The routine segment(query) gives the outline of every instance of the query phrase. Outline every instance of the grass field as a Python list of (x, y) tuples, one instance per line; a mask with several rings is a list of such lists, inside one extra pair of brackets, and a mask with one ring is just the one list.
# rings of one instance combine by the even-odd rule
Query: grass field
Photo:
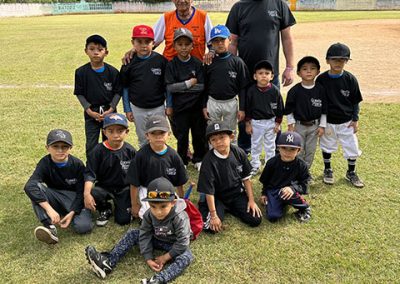
[[(99, 281), (90, 270), (83, 253), (85, 247), (90, 243), (102, 250), (110, 249), (128, 227), (115, 226), (112, 222), (105, 228), (96, 228), (91, 235), (78, 236), (68, 229), (60, 232), (60, 243), (55, 246), (48, 246), (35, 240), (32, 231), (38, 224), (28, 199), (22, 188), (39, 160), (45, 153), (44, 142), (49, 129), (61, 127), (71, 131), (75, 140), (74, 155), (84, 159), (84, 133), (81, 107), (72, 93), (74, 69), (88, 61), (83, 51), (85, 38), (90, 34), (99, 33), (108, 39), (110, 54), (106, 61), (119, 68), (121, 55), (131, 46), (129, 40), (131, 27), (140, 23), (153, 24), (159, 15), (123, 14), (119, 15), (83, 15), (0, 19), (0, 39), (3, 57), (0, 67), (0, 128), (2, 132), (0, 158), (0, 283), (98, 283)], [(313, 213), (312, 222), (300, 225), (290, 213), (282, 222), (272, 224), (264, 220), (261, 226), (255, 229), (248, 228), (229, 216), (226, 221), (228, 229), (220, 235), (203, 235), (191, 245), (197, 261), (174, 283), (337, 283), (394, 283), (399, 281), (400, 270), (399, 221), (400, 196), (398, 187), (400, 167), (397, 156), (400, 151), (399, 134), (400, 124), (398, 119), (400, 104), (362, 103), (359, 139), (363, 155), (357, 166), (361, 177), (365, 180), (366, 188), (359, 190), (350, 187), (344, 179), (346, 163), (339, 152), (334, 155), (333, 162), (337, 183), (333, 186), (325, 186), (321, 180), (322, 161), (319, 153), (312, 171), (316, 180), (306, 198), (312, 205)], [(135, 248), (104, 283), (138, 283), (139, 279), (152, 274)], [(302, 12), (295, 15), (299, 23), (310, 21), (400, 18), (400, 12)], [(224, 23), (227, 14), (210, 14), (214, 24)], [(260, 195), (260, 183), (254, 178), (256, 197)], [(132, 130), (128, 141), (136, 146), (137, 142)], [(197, 174), (190, 168), (191, 180), (197, 181)]]

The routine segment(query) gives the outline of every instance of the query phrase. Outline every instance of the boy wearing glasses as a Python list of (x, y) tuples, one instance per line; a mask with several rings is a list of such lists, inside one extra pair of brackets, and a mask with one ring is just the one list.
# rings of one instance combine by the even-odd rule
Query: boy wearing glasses
[[(142, 200), (150, 203), (150, 209), (145, 212), (140, 229), (132, 229), (127, 232), (118, 243), (114, 246), (112, 250), (106, 253), (100, 253), (92, 246), (88, 246), (85, 250), (85, 254), (92, 268), (98, 277), (103, 279), (115, 268), (117, 264), (134, 246), (139, 245), (140, 251), (144, 258), (147, 264), (156, 274), (149, 279), (142, 279), (140, 283), (167, 283), (182, 274), (185, 269), (190, 265), (194, 258), (189, 247), (191, 234), (189, 218), (185, 210), (187, 204), (181, 199), (176, 199), (175, 188), (169, 180), (163, 177), (159, 177), (150, 182), (147, 188), (146, 197)], [(167, 252), (166, 253), (154, 258), (154, 249), (159, 249)], [(165, 263), (172, 261), (170, 265), (164, 269)]]
[(91, 231), (93, 227), (90, 210), (83, 209), (83, 181), (84, 165), (82, 161), (70, 154), (73, 144), (71, 135), (68, 131), (60, 129), (55, 129), (50, 131), (47, 137), (46, 148), (49, 154), (42, 158), (37, 165), (35, 170), (26, 184), (24, 189), (29, 198), (31, 199), (34, 211), (38, 219), (43, 225), (36, 228), (34, 232), (37, 239), (49, 244), (54, 244), (58, 243), (58, 238), (56, 225), (63, 229), (67, 228), (70, 224), (77, 233), (83, 234)]
[(107, 140), (97, 145), (89, 155), (85, 172), (84, 199), (85, 207), (93, 211), (98, 210), (99, 216), (96, 221), (96, 226), (105, 226), (112, 214), (112, 205), (108, 201), (112, 199), (114, 204), (115, 223), (122, 225), (129, 224), (131, 220), (130, 207), (130, 196), (129, 185), (126, 181), (126, 175), (130, 164), (136, 153), (135, 147), (124, 141), (129, 133), (128, 122), (125, 116), (121, 114), (114, 113), (106, 116), (103, 123), (103, 132)]
[(156, 178), (161, 177), (167, 178), (177, 189), (178, 197), (184, 197), (183, 186), (188, 180), (186, 170), (182, 160), (175, 150), (166, 144), (170, 133), (170, 128), (167, 119), (163, 116), (154, 115), (148, 118), (146, 125), (146, 137), (148, 141), (137, 153), (129, 168), (127, 176), (127, 183), (130, 184), (131, 196), (131, 212), (133, 217), (143, 218), (143, 214), (149, 209), (149, 205), (144, 199), (147, 191), (146, 189), (149, 183)]

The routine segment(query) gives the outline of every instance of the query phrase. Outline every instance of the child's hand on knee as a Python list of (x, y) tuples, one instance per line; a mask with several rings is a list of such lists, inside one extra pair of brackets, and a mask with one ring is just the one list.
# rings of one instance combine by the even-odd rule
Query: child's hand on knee
[(283, 200), (289, 200), (294, 194), (294, 193), (293, 189), (287, 186), (287, 187), (282, 188), (280, 191), (280, 195)]

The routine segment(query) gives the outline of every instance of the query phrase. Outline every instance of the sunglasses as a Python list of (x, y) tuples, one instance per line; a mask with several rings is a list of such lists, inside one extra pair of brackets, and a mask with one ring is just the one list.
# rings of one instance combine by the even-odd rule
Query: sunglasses
[(147, 194), (147, 198), (152, 199), (157, 199), (155, 198), (164, 199), (168, 199), (175, 194), (171, 193), (173, 192), (169, 192), (161, 191), (162, 192), (156, 191), (149, 191)]

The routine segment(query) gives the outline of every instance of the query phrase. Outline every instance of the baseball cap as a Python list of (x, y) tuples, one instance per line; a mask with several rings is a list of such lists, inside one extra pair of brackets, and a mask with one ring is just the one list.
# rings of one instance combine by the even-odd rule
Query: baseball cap
[(206, 139), (208, 140), (210, 137), (211, 136), (218, 133), (225, 133), (229, 134), (229, 135), (233, 133), (233, 130), (229, 128), (229, 127), (225, 122), (221, 121), (213, 121), (207, 126), (206, 131)]
[(153, 29), (149, 26), (145, 25), (137, 25), (139, 26), (135, 26), (132, 31), (132, 38), (149, 38), (153, 40), (154, 40), (154, 33)]
[(174, 35), (173, 41), (175, 41), (180, 38), (182, 37), (186, 37), (191, 41), (193, 42), (193, 36), (191, 32), (188, 29), (184, 28), (179, 28), (175, 30)]
[(86, 43), (85, 47), (86, 47), (91, 43), (99, 44), (105, 48), (107, 48), (107, 42), (102, 36), (95, 34), (90, 36), (86, 39)]
[(335, 43), (328, 48), (326, 56), (326, 59), (338, 58), (342, 58), (350, 60), (350, 51), (349, 47), (344, 44), (340, 43)]
[(299, 62), (297, 64), (297, 72), (299, 72), (302, 66), (307, 63), (311, 63), (316, 65), (318, 70), (320, 70), (320, 64), (317, 58), (316, 58), (312, 56), (306, 56), (299, 60)]
[(72, 136), (71, 133), (65, 130), (61, 129), (55, 129), (53, 130), (52, 130), (48, 133), (46, 145), (49, 146), (57, 142), (63, 142), (71, 146), (73, 146)]
[(120, 125), (126, 127), (124, 128), (128, 128), (128, 122), (126, 118), (123, 114), (113, 113), (106, 115), (103, 121), (103, 129), (113, 125)]
[(211, 41), (216, 38), (229, 38), (230, 34), (230, 32), (228, 28), (226, 26), (222, 25), (218, 25), (214, 27), (213, 27), (210, 32), (210, 41)]
[(267, 60), (262, 60), (258, 62), (255, 65), (254, 69), (254, 73), (258, 70), (263, 68), (267, 70), (271, 70), (273, 74), (274, 70), (273, 72), (273, 67), (271, 63)]
[(146, 123), (146, 133), (148, 133), (159, 130), (161, 131), (168, 132), (170, 131), (170, 128), (168, 122), (164, 116), (159, 115), (150, 116)]
[(278, 147), (284, 147), (297, 148), (301, 148), (302, 140), (301, 136), (296, 132), (290, 131), (286, 131), (288, 132), (281, 133), (281, 134), (278, 139), (277, 144)]
[(142, 201), (159, 202), (173, 201), (176, 197), (175, 193), (175, 189), (171, 182), (167, 179), (164, 177), (160, 177), (153, 180), (148, 184), (146, 198), (143, 198)]

